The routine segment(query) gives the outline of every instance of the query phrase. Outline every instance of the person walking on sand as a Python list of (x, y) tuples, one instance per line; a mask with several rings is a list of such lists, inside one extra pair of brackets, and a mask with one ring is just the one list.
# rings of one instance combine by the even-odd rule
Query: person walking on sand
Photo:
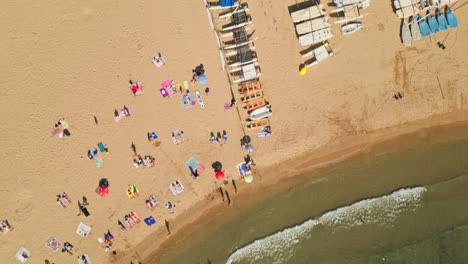
[(228, 206), (231, 207), (232, 205), (230, 197), (228, 192), (227, 191), (226, 189), (225, 191), (226, 197), (228, 201)]
[(222, 187), (219, 187), (218, 190), (220, 192), (222, 199), (223, 203), (224, 201), (224, 193)]
[(232, 184), (235, 191), (236, 194), (237, 192), (237, 188), (236, 183), (234, 179), (232, 179)]
[(165, 223), (166, 229), (168, 233), (167, 235), (169, 235), (167, 236), (171, 235), (170, 229), (170, 225), (169, 220), (168, 222), (165, 218)]

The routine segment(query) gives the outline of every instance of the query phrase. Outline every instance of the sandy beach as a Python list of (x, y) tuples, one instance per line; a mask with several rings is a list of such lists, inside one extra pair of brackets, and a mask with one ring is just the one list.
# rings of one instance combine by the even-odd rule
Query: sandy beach
[[(248, 2), (255, 30), (255, 45), (261, 69), (265, 96), (272, 106), (273, 114), (270, 118), (273, 134), (266, 138), (256, 138), (257, 130), (244, 129), (251, 136), (257, 172), (253, 183), (247, 185), (239, 179), (235, 167), (246, 154), (238, 143), (243, 134), (236, 109), (225, 110), (223, 105), (231, 100), (228, 77), (221, 67), (215, 38), (210, 28), (203, 1), (137, 2), (105, 1), (97, 2), (58, 1), (38, 4), (25, 1), (9, 1), (1, 17), (4, 42), (1, 54), (3, 71), (1, 144), (4, 150), (1, 169), (3, 187), (0, 196), (0, 217), (9, 221), (14, 230), (0, 236), (0, 258), (10, 263), (18, 263), (14, 255), (23, 246), (31, 252), (29, 263), (41, 263), (46, 259), (56, 263), (73, 263), (79, 255), (88, 254), (93, 263), (125, 263), (142, 261), (164, 242), (169, 242), (184, 234), (177, 231), (204, 224), (199, 217), (212, 208), (230, 210), (217, 195), (211, 202), (204, 198), (216, 189), (211, 163), (222, 161), (227, 180), (236, 179), (240, 194), (252, 197), (265, 186), (279, 183), (282, 179), (291, 178), (312, 167), (353, 152), (361, 146), (379, 142), (387, 138), (434, 126), (467, 121), (466, 91), (468, 49), (467, 8), (456, 10), (460, 27), (414, 42), (412, 47), (404, 47), (399, 38), (400, 22), (389, 2), (373, 1), (365, 13), (363, 30), (345, 37), (337, 32), (330, 42), (335, 56), (309, 69), (306, 75), (299, 75), (298, 67), (302, 62), (301, 51), (288, 10), (296, 1), (275, 2), (263, 0)], [(200, 91), (204, 97), (205, 109), (196, 105), (184, 110), (178, 96), (163, 99), (159, 92), (160, 84), (168, 79), (180, 84), (192, 78), (192, 69), (202, 62), (205, 67), (208, 84), (190, 86), (191, 91)], [(131, 211), (137, 211), (141, 218), (153, 216), (158, 224), (149, 227), (142, 222), (127, 231), (121, 231), (116, 222)], [(151, 168), (133, 168), (131, 142), (139, 153), (156, 157), (156, 165)], [(100, 154), (104, 164), (99, 168), (86, 158), (87, 150), (96, 146), (99, 141), (109, 146), (109, 154)], [(44, 245), (50, 237), (74, 244), (73, 256), (51, 250)], [(192, 156), (207, 168), (198, 180), (193, 180), (183, 164)], [(69, 123), (71, 136), (62, 139), (51, 135), (55, 123), (62, 117)], [(108, 230), (114, 235), (113, 249), (118, 253), (114, 257), (96, 240)], [(145, 95), (134, 97), (128, 87), (128, 79), (142, 82)], [(84, 196), (88, 197), (90, 217), (78, 216), (77, 202)], [(110, 193), (106, 198), (94, 192), (101, 178), (108, 178)], [(222, 145), (210, 142), (210, 132), (227, 132), (228, 140)], [(81, 221), (94, 228), (86, 239), (74, 232)], [(67, 208), (61, 208), (54, 199), (65, 191), (73, 201)], [(114, 123), (114, 109), (120, 110), (125, 104), (132, 115)], [(174, 145), (169, 134), (175, 130), (184, 130), (185, 143)], [(186, 189), (175, 197), (167, 186), (179, 179)], [(160, 51), (168, 62), (160, 69), (151, 64), (152, 59)], [(128, 184), (135, 184), (140, 190), (139, 197), (131, 199), (126, 196)], [(144, 202), (150, 194), (157, 196), (159, 207), (150, 210)], [(156, 148), (147, 139), (146, 133), (155, 131), (162, 144)], [(171, 221), (172, 236), (166, 237), (164, 219)], [(397, 91), (405, 95), (400, 103), (391, 97)], [(171, 213), (164, 206), (168, 200), (177, 206)], [(435, 43), (445, 40), (447, 50), (440, 50)], [(209, 96), (203, 93), (206, 87), (210, 88)], [(248, 115), (239, 108), (242, 118)], [(233, 192), (231, 184), (226, 189)]]

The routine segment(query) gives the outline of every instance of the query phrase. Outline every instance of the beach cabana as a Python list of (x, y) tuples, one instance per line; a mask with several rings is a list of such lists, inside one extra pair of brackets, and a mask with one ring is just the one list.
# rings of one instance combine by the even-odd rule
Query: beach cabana
[(325, 17), (320, 17), (307, 21), (301, 23), (296, 25), (296, 31), (298, 35), (300, 35), (308, 33), (325, 28), (329, 27), (332, 25), (327, 22), (329, 18), (328, 16), (323, 16)]
[(232, 14), (231, 19), (231, 23), (227, 24), (222, 26), (221, 31), (227, 31), (243, 27), (252, 23), (250, 15), (247, 14), (245, 9), (243, 9), (238, 12)]
[(253, 43), (253, 40), (250, 40), (249, 36), (246, 29), (244, 28), (240, 28), (228, 34), (223, 34), (222, 37), (226, 37), (233, 36), (232, 40), (227, 41), (223, 41), (224, 49), (225, 50), (235, 49), (240, 47), (245, 46), (251, 43)]
[(333, 52), (327, 50), (327, 48), (329, 45), (329, 43), (326, 43), (314, 49), (307, 53), (302, 56), (303, 58), (306, 57), (313, 55), (314, 55), (315, 59), (313, 62), (306, 64), (307, 69), (308, 68), (312, 66), (316, 65), (322, 61), (333, 55)]
[(322, 4), (320, 4), (296, 11), (291, 13), (291, 17), (294, 23), (296, 23), (307, 20), (312, 19), (325, 15), (325, 11)]
[(250, 63), (258, 61), (258, 59), (255, 52), (253, 51), (254, 47), (242, 47), (233, 52), (226, 54), (226, 57), (234, 53), (234, 54), (235, 55), (230, 58), (227, 59), (231, 61), (228, 64), (229, 67), (236, 67)]
[(301, 46), (305, 46), (317, 43), (323, 41), (327, 40), (333, 37), (332, 33), (331, 32), (331, 28), (326, 28), (319, 30), (303, 35), (299, 37), (299, 41)]
[(240, 67), (233, 69), (229, 72), (232, 74), (232, 73), (241, 72), (243, 76), (233, 81), (233, 83), (237, 83), (245, 81), (250, 80), (257, 78), (262, 74), (258, 72), (257, 71), (256, 66), (258, 66), (258, 63), (249, 63), (251, 64), (244, 65)]

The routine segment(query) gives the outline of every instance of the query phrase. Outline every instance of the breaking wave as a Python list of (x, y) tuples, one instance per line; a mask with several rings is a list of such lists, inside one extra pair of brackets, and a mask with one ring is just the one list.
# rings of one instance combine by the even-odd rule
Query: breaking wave
[(390, 227), (396, 218), (403, 212), (410, 210), (414, 210), (420, 205), (423, 194), (428, 190), (423, 187), (412, 187), (398, 190), (390, 194), (379, 197), (362, 200), (347, 206), (341, 207), (323, 214), (319, 218), (310, 219), (299, 225), (287, 228), (266, 237), (258, 239), (247, 245), (238, 249), (229, 256), (226, 264), (243, 263), (258, 263), (259, 261), (267, 263), (286, 263), (294, 254), (296, 249), (295, 245), (310, 237), (311, 233), (315, 226), (319, 225), (331, 232), (335, 232), (338, 227), (348, 229), (355, 226), (366, 224), (373, 224), (381, 226), (385, 228)]

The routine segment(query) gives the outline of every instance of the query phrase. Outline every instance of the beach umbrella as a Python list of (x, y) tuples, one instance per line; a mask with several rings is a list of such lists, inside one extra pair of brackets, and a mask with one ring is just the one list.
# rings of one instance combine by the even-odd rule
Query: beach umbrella
[(197, 81), (201, 84), (205, 84), (207, 81), (207, 77), (203, 74), (202, 74), (198, 76)]
[(250, 144), (244, 146), (244, 150), (250, 153), (253, 152), (254, 149), (252, 145)]
[(253, 180), (253, 175), (251, 174), (246, 174), (244, 177), (245, 182), (248, 183), (252, 182)]
[(106, 178), (102, 178), (99, 182), (99, 187), (109, 187), (109, 183), (107, 179)]
[(222, 168), (222, 163), (218, 161), (216, 161), (212, 164), (212, 168), (213, 168), (215, 172), (220, 171)]
[(99, 195), (104, 197), (108, 195), (109, 193), (109, 189), (106, 187), (101, 187), (99, 190)]
[(221, 171), (217, 171), (219, 172), (216, 172), (215, 176), (217, 180), (222, 180), (225, 176), (223, 172)]

